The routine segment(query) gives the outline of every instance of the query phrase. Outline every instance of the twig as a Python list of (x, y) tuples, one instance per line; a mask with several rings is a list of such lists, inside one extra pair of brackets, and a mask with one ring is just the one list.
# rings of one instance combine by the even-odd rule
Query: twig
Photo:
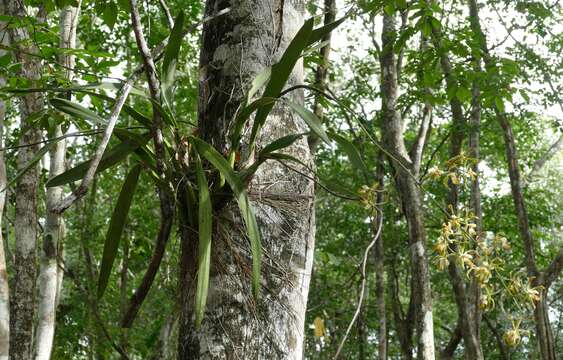
[(383, 216), (383, 212), (378, 209), (379, 215), (379, 222), (377, 232), (374, 237), (373, 241), (369, 244), (364, 253), (361, 270), (361, 286), (359, 298), (356, 310), (354, 315), (346, 331), (346, 332), (339, 345), (333, 360), (337, 360), (348, 337), (352, 328), (358, 317), (361, 311), (365, 292), (366, 278), (366, 269), (369, 252), (380, 238), (382, 228)]
[(57, 204), (52, 210), (52, 213), (61, 214), (71, 206), (75, 202), (81, 198), (86, 194), (91, 183), (95, 175), (96, 171), (111, 137), (114, 128), (122, 108), (132, 88), (136, 76), (132, 75), (121, 88), (118, 92), (115, 103), (108, 121), (108, 123), (101, 141), (97, 148), (93, 158), (90, 162), (89, 167), (79, 187), (68, 196)]
[(165, 14), (168, 24), (169, 28), (172, 29), (174, 25), (174, 20), (172, 16), (169, 8), (165, 1), (166, 0), (159, 0), (159, 3), (161, 7)]
[[(163, 258), (166, 246), (169, 239), (173, 223), (174, 215), (174, 204), (167, 189), (159, 187), (158, 191), (159, 195), (161, 216), (159, 232), (151, 260), (146, 272), (141, 283), (131, 298), (129, 302), (128, 308), (121, 322), (121, 326), (128, 329), (132, 324), (153, 283)], [(156, 68), (147, 44), (144, 37), (136, 0), (130, 0), (131, 14), (132, 24), (140, 54), (143, 60), (145, 72), (149, 83), (149, 89), (154, 102), (160, 103), (160, 85), (156, 76)], [(164, 148), (162, 130), (162, 117), (157, 107), (153, 105), (153, 119), (152, 127), (156, 159), (157, 171), (162, 180), (165, 176), (164, 153)]]

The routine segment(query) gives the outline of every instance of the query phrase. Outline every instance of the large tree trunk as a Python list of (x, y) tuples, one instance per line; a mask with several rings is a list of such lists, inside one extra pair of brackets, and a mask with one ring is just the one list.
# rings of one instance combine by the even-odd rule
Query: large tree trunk
[[(34, 166), (18, 179), (16, 186), (15, 247), (14, 272), (14, 283), (10, 307), (10, 358), (14, 360), (31, 358), (35, 297), (37, 226), (37, 192), (39, 179), (37, 166)], [(29, 93), (21, 98), (20, 114), (21, 120), (21, 133), (19, 143), (22, 147), (18, 150), (16, 163), (18, 171), (24, 169), (38, 150), (37, 142), (41, 139), (40, 131), (32, 124), (27, 121), (30, 116), (44, 108), (44, 101), (41, 93)], [(40, 60), (35, 55), (37, 49), (26, 41), (30, 37), (26, 27), (9, 29), (10, 36), (14, 47), (15, 61), (22, 64), (18, 75), (29, 80), (32, 87), (40, 87)], [(4, 1), (6, 12), (9, 16), (22, 17), (28, 16), (21, 1)]]
[[(536, 329), (536, 340), (543, 360), (556, 360), (555, 344), (551, 327), (549, 322), (547, 298), (547, 291), (550, 283), (541, 283), (542, 276), (538, 270), (535, 259), (534, 239), (530, 230), (529, 221), (526, 204), (523, 195), (522, 184), (514, 134), (509, 120), (506, 113), (495, 104), (495, 115), (502, 129), (505, 145), (505, 150), (512, 195), (516, 211), (520, 233), (526, 257), (526, 267), (529, 276), (535, 278), (535, 285), (544, 285), (545, 289), (535, 307), (534, 314)], [(486, 36), (482, 30), (480, 23), (477, 0), (469, 0), (471, 27), (475, 37), (481, 48), (484, 62), (487, 66), (493, 62), (488, 50)], [(558, 256), (549, 268), (557, 268), (556, 274), (561, 271), (561, 266), (552, 266), (560, 261)]]
[[(314, 244), (314, 206), (313, 185), (311, 181), (289, 170), (281, 164), (268, 162), (261, 167), (250, 184), (249, 191), (262, 235), (263, 254), (262, 289), (260, 300), (255, 302), (251, 294), (250, 268), (251, 264), (249, 246), (241, 217), (233, 204), (228, 205), (217, 213), (213, 242), (212, 264), (206, 313), (200, 332), (194, 334), (190, 291), (184, 291), (182, 316), (179, 344), (179, 359), (252, 358), (283, 359), (301, 359), (303, 355), (304, 323)], [(200, 134), (222, 153), (227, 149), (226, 134), (235, 112), (243, 100), (245, 91), (252, 79), (266, 67), (276, 62), (303, 23), (305, 1), (251, 0), (207, 0), (206, 5), (206, 16), (230, 6), (230, 12), (204, 25), (200, 65), (200, 83), (199, 116)], [(306, 124), (291, 112), (287, 106), (278, 104), (271, 113), (258, 140), (257, 149), (284, 135), (306, 131)], [(302, 139), (285, 151), (311, 165), (312, 160), (307, 141)], [(303, 66), (299, 62), (289, 79), (288, 86), (302, 83)], [(193, 287), (188, 269), (183, 269), (183, 287)], [(183, 266), (194, 266), (188, 243)], [(297, 91), (290, 94), (291, 101), (303, 103), (303, 92)]]
[[(35, 359), (40, 360), (47, 360), (51, 357), (56, 321), (56, 311), (62, 279), (62, 272), (58, 264), (65, 229), (62, 216), (52, 211), (61, 200), (63, 195), (63, 186), (59, 187), (51, 187), (47, 189), (47, 210), (45, 231), (41, 255), (41, 262), (39, 280), (39, 296), (37, 334), (35, 342)], [(60, 47), (71, 49), (76, 48), (76, 30), (79, 12), (79, 8), (68, 6), (61, 11), (60, 18)], [(65, 161), (66, 143), (64, 139), (55, 144), (50, 152), (50, 163), (49, 176), (53, 177), (65, 172)], [(60, 57), (59, 61), (65, 65), (67, 80), (71, 80), (75, 61), (73, 55), (65, 54)], [(52, 137), (59, 137), (63, 135), (61, 125), (56, 125)]]
[(394, 49), (394, 43), (396, 36), (396, 21), (393, 15), (384, 14), (382, 36), (382, 52), (381, 59), (382, 77), (381, 81), (383, 114), (382, 129), (383, 142), (390, 154), (390, 160), (396, 172), (395, 183), (401, 198), (404, 213), (408, 223), (410, 254), (412, 266), (412, 290), (415, 301), (415, 317), (418, 345), (417, 355), (419, 359), (435, 359), (432, 305), (428, 259), (426, 253), (426, 236), (422, 211), (421, 197), (411, 160), (406, 149), (403, 136), (403, 127), (401, 115), (397, 108), (398, 88), (396, 60)]
[[(9, 355), (9, 329), (10, 325), (9, 308), (9, 287), (4, 248), (4, 241), (2, 233), (2, 219), (7, 196), (7, 189), (5, 189), (7, 182), (6, 165), (5, 167), (4, 151), (0, 149), (0, 360), (7, 360)], [(0, 148), (4, 148), (4, 123), (6, 112), (6, 105), (4, 100), (0, 99)], [(3, 45), (7, 45), (7, 32), (3, 30), (0, 33), (0, 41)], [(0, 87), (4, 87), (6, 82), (3, 76), (0, 76)], [(2, 2), (0, 2), (0, 14), (4, 14), (4, 7)], [(3, 29), (6, 24), (0, 21), (0, 27)], [(0, 56), (5, 55), (5, 51), (0, 49)]]

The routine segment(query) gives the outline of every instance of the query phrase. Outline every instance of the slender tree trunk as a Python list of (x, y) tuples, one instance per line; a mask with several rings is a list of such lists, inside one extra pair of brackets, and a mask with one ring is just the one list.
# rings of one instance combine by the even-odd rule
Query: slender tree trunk
[[(538, 282), (541, 277), (536, 264), (535, 257), (534, 240), (530, 230), (529, 221), (526, 204), (523, 195), (522, 184), (514, 134), (509, 120), (505, 112), (495, 104), (495, 115), (502, 129), (505, 145), (505, 151), (511, 187), (512, 195), (516, 211), (520, 233), (523, 243), (524, 250), (526, 257), (526, 264), (528, 275), (535, 279), (535, 285), (545, 285)], [(556, 360), (556, 355), (553, 334), (549, 322), (547, 298), (547, 285), (534, 309), (534, 314), (536, 329), (536, 340), (543, 360)], [(475, 37), (482, 50), (483, 59), (486, 65), (491, 64), (492, 59), (488, 51), (486, 37), (481, 27), (480, 23), (477, 0), (469, 0), (471, 27)], [(560, 265), (557, 271), (561, 271)], [(556, 258), (556, 262), (560, 258)]]
[[(10, 358), (14, 360), (23, 359), (27, 360), (31, 357), (33, 334), (33, 322), (35, 310), (35, 295), (37, 228), (37, 192), (39, 179), (37, 166), (33, 166), (17, 181), (16, 188), (15, 245), (14, 280), (10, 308)], [(20, 126), (21, 132), (19, 143), (22, 147), (18, 150), (16, 163), (18, 171), (24, 169), (38, 150), (38, 145), (32, 145), (40, 140), (41, 135), (34, 125), (27, 121), (30, 116), (44, 108), (44, 101), (41, 93), (29, 93), (21, 98), (20, 116), (21, 120)], [(38, 51), (34, 45), (28, 45), (29, 34), (26, 27), (9, 29), (11, 40), (14, 45), (14, 53), (15, 61), (22, 64), (18, 75), (30, 80), (30, 86), (40, 86), (41, 65), (39, 59), (33, 55)], [(23, 2), (4, 0), (7, 15), (17, 17), (27, 17)]]
[[(475, 216), (476, 232), (478, 237), (484, 236), (482, 222), (483, 214), (481, 204), (480, 175), (479, 163), (480, 161), (480, 143), (481, 121), (481, 93), (478, 81), (474, 81), (472, 88), (472, 100), (471, 107), (472, 109), (469, 120), (469, 134), (468, 138), (469, 152), (469, 156), (476, 160), (472, 167), (473, 172), (478, 175), (471, 181), (470, 206)], [(480, 341), (481, 311), (479, 305), (481, 290), (474, 275), (472, 276), (470, 285), (468, 289), (468, 296), (470, 316), (474, 321), (475, 338)], [(481, 61), (479, 59), (475, 61), (474, 67), (477, 72), (481, 72)]]
[[(458, 318), (461, 323), (461, 331), (465, 346), (464, 349), (466, 359), (473, 359), (478, 360), (483, 359), (483, 355), (478, 334), (477, 323), (474, 318), (475, 312), (471, 310), (472, 306), (471, 286), (466, 286), (463, 273), (454, 262), (451, 262), (448, 267), (450, 278), (455, 296), (456, 304), (458, 308)], [(452, 115), (452, 127), (450, 139), (450, 159), (460, 155), (462, 151), (466, 128), (466, 123), (461, 102), (455, 95), (450, 101), (450, 107)], [(433, 43), (440, 53), (440, 64), (445, 77), (446, 85), (448, 93), (459, 86), (458, 82), (455, 75), (447, 52), (441, 51), (442, 47), (441, 33), (439, 29), (433, 28)], [(447, 198), (448, 207), (450, 207), (454, 215), (458, 209), (459, 187), (450, 180), (448, 183), (450, 189)]]
[[(63, 196), (63, 186), (59, 187), (51, 187), (47, 189), (47, 210), (45, 231), (41, 255), (41, 262), (39, 278), (39, 297), (37, 334), (35, 342), (35, 360), (49, 360), (51, 355), (56, 321), (56, 310), (62, 285), (62, 270), (58, 265), (65, 229), (62, 216), (52, 211), (61, 200)], [(74, 49), (76, 45), (76, 30), (80, 8), (68, 6), (61, 11), (60, 18), (60, 48)], [(50, 163), (49, 176), (53, 177), (65, 172), (65, 161), (66, 143), (64, 139), (55, 144), (50, 152)], [(73, 76), (72, 72), (75, 60), (73, 55), (66, 54), (61, 56), (59, 60), (65, 67), (66, 72), (65, 77), (70, 81)], [(63, 135), (61, 125), (56, 125), (52, 136), (59, 137)]]
[(398, 88), (394, 43), (396, 36), (396, 21), (393, 15), (384, 14), (382, 36), (382, 53), (381, 57), (382, 77), (383, 114), (382, 131), (383, 141), (391, 156), (391, 162), (396, 172), (395, 183), (401, 198), (404, 213), (408, 223), (410, 254), (412, 266), (412, 290), (415, 301), (415, 320), (418, 340), (417, 349), (417, 358), (426, 360), (435, 358), (432, 304), (428, 259), (426, 253), (426, 236), (422, 211), (421, 197), (414, 174), (412, 163), (405, 146), (403, 135), (403, 127), (400, 113), (397, 108)]
[[(195, 339), (185, 329), (191, 325), (188, 316), (183, 315), (179, 339), (180, 359), (209, 358), (239, 358), (301, 359), (303, 355), (304, 323), (314, 244), (314, 199), (312, 182), (276, 162), (267, 162), (259, 169), (250, 185), (249, 190), (262, 236), (263, 253), (262, 294), (257, 304), (251, 294), (249, 247), (240, 215), (234, 204), (230, 204), (217, 213), (213, 242), (213, 254), (206, 314), (194, 347), (185, 344)], [(277, 61), (303, 23), (305, 2), (301, 0), (290, 1), (268, 0), (237, 0), (233, 1), (207, 0), (206, 15), (210, 15), (230, 5), (231, 12), (204, 25), (200, 65), (200, 83), (199, 116), (200, 134), (221, 152), (227, 150), (226, 134), (234, 114), (243, 100), (245, 90), (256, 75)], [(283, 104), (278, 104), (270, 115), (258, 139), (257, 149), (284, 135), (305, 131), (308, 127)], [(311, 166), (312, 157), (306, 140), (300, 140), (285, 151)], [(287, 86), (302, 84), (303, 68), (300, 62), (291, 75)], [(288, 95), (293, 102), (303, 103), (303, 92), (297, 91)], [(183, 299), (185, 311), (192, 299), (188, 296)], [(200, 348), (196, 353), (185, 351), (190, 348)]]
[(399, 296), (399, 284), (395, 268), (394, 259), (391, 262), (390, 271), (388, 271), (389, 277), (389, 289), (392, 301), (391, 304), (396, 331), (401, 351), (405, 360), (411, 360), (413, 357), (413, 346), (412, 342), (414, 315), (414, 303), (411, 293), (411, 298), (406, 316), (403, 312)]
[[(324, 36), (322, 40), (325, 44), (320, 50), (320, 54), (321, 60), (315, 72), (315, 86), (320, 90), (324, 92), (327, 88), (327, 78), (330, 61), (331, 45), (332, 32), (330, 32)], [(335, 21), (336, 15), (336, 7), (335, 0), (324, 0), (324, 23), (325, 25)], [(313, 110), (316, 116), (322, 121), (324, 120), (324, 113), (321, 101), (322, 95), (318, 94), (315, 98)], [(309, 144), (313, 154), (319, 142), (319, 136), (311, 135), (309, 139)]]
[[(384, 244), (381, 232), (379, 238), (376, 243), (375, 252), (375, 265), (376, 287), (376, 301), (378, 320), (378, 359), (383, 360), (387, 360), (387, 321), (386, 312), (385, 289), (385, 281), (384, 276), (385, 272), (384, 255)], [(376, 181), (380, 190), (383, 190), (384, 186), (384, 168), (383, 164), (384, 158), (383, 153), (379, 151), (378, 158), (378, 162), (376, 172)], [(384, 196), (382, 191), (377, 192), (376, 200), (377, 204), (382, 204), (384, 201)], [(374, 227), (374, 231), (376, 231), (375, 227), (380, 223), (379, 219), (376, 219), (372, 222)]]
[[(0, 360), (7, 360), (9, 355), (10, 316), (9, 301), (9, 285), (6, 264), (6, 258), (4, 250), (4, 241), (2, 233), (2, 221), (7, 195), (7, 189), (5, 189), (7, 182), (6, 166), (4, 156), (4, 151), (0, 149)], [(0, 148), (4, 148), (4, 123), (6, 112), (6, 105), (4, 100), (0, 99)], [(8, 34), (2, 30), (0, 33), (0, 44), (7, 45)], [(6, 82), (3, 76), (0, 76), (0, 87), (4, 87)], [(4, 5), (0, 1), (0, 14), (4, 14)], [(5, 23), (0, 21), (0, 27), (4, 29)], [(0, 49), (0, 56), (5, 55), (5, 51)]]

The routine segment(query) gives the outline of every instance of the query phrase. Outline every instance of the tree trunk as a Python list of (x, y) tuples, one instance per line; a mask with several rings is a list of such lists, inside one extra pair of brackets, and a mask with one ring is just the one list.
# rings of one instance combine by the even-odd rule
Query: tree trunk
[[(330, 32), (323, 37), (322, 42), (326, 44), (320, 49), (320, 61), (315, 72), (315, 84), (316, 88), (324, 92), (327, 88), (327, 78), (330, 61), (331, 45), (332, 32)], [(335, 0), (324, 0), (324, 24), (326, 25), (332, 23), (336, 17), (336, 7)], [(323, 106), (320, 101), (323, 95), (316, 94), (313, 109), (314, 113), (322, 122), (324, 119), (324, 113)], [(309, 143), (312, 153), (314, 153), (319, 142), (319, 137), (315, 135), (311, 135), (309, 138)]]
[[(454, 262), (450, 262), (448, 268), (458, 310), (459, 321), (461, 322), (461, 332), (464, 342), (464, 351), (466, 359), (473, 359), (477, 360), (484, 359), (476, 326), (477, 322), (474, 317), (476, 314), (472, 309), (473, 298), (472, 293), (473, 285), (466, 285), (463, 273)], [(452, 114), (452, 124), (450, 148), (450, 158), (458, 157), (462, 151), (466, 128), (466, 123), (461, 102), (455, 95), (450, 101), (450, 107)], [(447, 52), (442, 51), (440, 57), (440, 64), (445, 77), (446, 85), (449, 93), (459, 85), (455, 75)], [(449, 179), (448, 184), (450, 189), (447, 198), (448, 207), (451, 207), (453, 214), (456, 214), (458, 209), (459, 187)], [(441, 31), (437, 28), (433, 28), (433, 41), (436, 48), (440, 51), (442, 47)], [(477, 113), (473, 112), (472, 117)]]
[[(375, 252), (375, 265), (376, 287), (376, 301), (378, 320), (378, 359), (383, 360), (387, 360), (387, 322), (386, 313), (385, 290), (385, 285), (384, 274), (385, 270), (384, 257), (384, 242), (381, 233), (376, 243)], [(383, 165), (384, 157), (382, 152), (379, 152), (378, 157), (378, 162), (376, 172), (376, 181), (380, 190), (383, 190), (384, 186), (384, 172), (385, 170)], [(384, 195), (382, 191), (379, 191), (376, 196), (376, 203), (381, 205), (384, 201)], [(372, 221), (375, 232), (376, 228), (380, 221), (377, 218)]]
[[(9, 355), (10, 316), (9, 307), (9, 287), (7, 270), (6, 265), (6, 258), (4, 250), (4, 241), (2, 233), (2, 219), (7, 196), (7, 189), (5, 189), (7, 182), (6, 165), (5, 167), (4, 151), (0, 149), (0, 360), (7, 360)], [(0, 148), (4, 148), (4, 123), (6, 112), (6, 105), (3, 99), (0, 99)], [(0, 37), (2, 45), (8, 45), (6, 31), (2, 30), (0, 33)], [(4, 77), (0, 75), (0, 87), (4, 87), (6, 82)], [(0, 1), (0, 14), (4, 14), (4, 5)], [(0, 49), (0, 56), (5, 56), (5, 51)], [(0, 21), (0, 27), (3, 29), (6, 24)]]
[(382, 50), (381, 59), (382, 77), (381, 81), (383, 114), (382, 131), (383, 142), (390, 154), (392, 164), (396, 172), (395, 183), (401, 198), (404, 213), (408, 223), (410, 254), (412, 266), (412, 290), (415, 301), (415, 319), (418, 342), (417, 358), (426, 360), (435, 358), (432, 306), (428, 259), (426, 253), (426, 236), (422, 211), (421, 195), (415, 178), (411, 160), (406, 149), (403, 136), (403, 127), (400, 113), (397, 108), (398, 88), (394, 43), (396, 36), (396, 21), (393, 15), (384, 14), (382, 36)]
[[(63, 196), (63, 187), (51, 187), (47, 189), (47, 210), (45, 231), (41, 255), (41, 262), (39, 280), (39, 296), (38, 313), (37, 334), (35, 342), (35, 360), (49, 360), (51, 355), (56, 321), (56, 309), (59, 297), (59, 292), (62, 286), (62, 269), (59, 269), (58, 263), (64, 235), (64, 223), (61, 215), (53, 212), (54, 207), (60, 202)], [(76, 30), (79, 12), (79, 8), (68, 6), (61, 11), (60, 18), (60, 47), (71, 49), (76, 48)], [(50, 152), (50, 163), (49, 176), (53, 177), (65, 172), (65, 161), (66, 143), (64, 139), (55, 144)], [(75, 60), (73, 55), (66, 54), (60, 56), (59, 60), (65, 67), (67, 81), (71, 80)], [(56, 125), (52, 137), (61, 137), (63, 133), (60, 125)]]
[[(495, 104), (495, 115), (502, 129), (505, 145), (505, 150), (512, 195), (516, 211), (520, 233), (523, 243), (524, 250), (526, 257), (526, 264), (528, 276), (535, 278), (535, 285), (543, 285), (537, 281), (541, 275), (538, 270), (535, 259), (534, 239), (530, 230), (527, 208), (524, 199), (520, 172), (514, 134), (509, 120), (505, 112)], [(547, 288), (542, 293), (540, 300), (536, 305), (534, 312), (534, 316), (536, 328), (536, 337), (542, 360), (556, 360), (556, 354), (555, 345), (551, 327), (549, 323), (547, 297), (546, 298)], [(475, 37), (481, 48), (483, 55), (483, 59), (486, 65), (491, 64), (492, 60), (488, 50), (486, 36), (483, 32), (480, 23), (477, 0), (469, 0), (469, 4), (471, 21), (471, 27)], [(561, 269), (559, 266), (559, 273)]]
[[(17, 181), (16, 188), (15, 245), (14, 280), (10, 308), (10, 358), (14, 360), (24, 359), (28, 360), (31, 356), (32, 345), (35, 295), (37, 229), (37, 192), (39, 180), (37, 165), (32, 167)], [(27, 121), (30, 116), (44, 108), (44, 101), (41, 93), (29, 93), (21, 98), (20, 114), (21, 120), (21, 133), (19, 143), (22, 147), (18, 150), (16, 163), (18, 171), (24, 169), (38, 150), (38, 145), (34, 145), (40, 140), (41, 135), (34, 125)], [(11, 40), (14, 45), (15, 62), (22, 63), (18, 75), (29, 80), (31, 86), (40, 87), (41, 66), (39, 58), (35, 57), (37, 50), (34, 45), (28, 45), (29, 34), (26, 27), (9, 29)], [(4, 1), (7, 15), (17, 17), (27, 17), (22, 1)]]
[[(214, 227), (212, 264), (206, 313), (200, 332), (196, 334), (190, 328), (193, 323), (193, 315), (189, 313), (192, 300), (189, 291), (184, 291), (182, 318), (179, 343), (179, 359), (252, 358), (285, 359), (301, 359), (303, 355), (304, 323), (314, 244), (314, 199), (312, 182), (276, 162), (267, 162), (259, 169), (249, 187), (249, 191), (262, 236), (263, 253), (262, 290), (260, 300), (256, 303), (251, 293), (249, 244), (244, 235), (244, 226), (235, 204), (229, 204), (214, 217), (219, 220)], [(244, 98), (244, 92), (256, 75), (277, 61), (303, 23), (304, 1), (254, 0), (207, 0), (206, 15), (210, 15), (230, 5), (230, 12), (204, 25), (200, 65), (199, 123), (201, 136), (221, 152), (227, 150), (227, 131), (235, 113)], [(277, 104), (257, 140), (258, 149), (275, 139), (289, 134), (306, 131), (307, 126), (283, 104)], [(300, 140), (285, 151), (312, 166), (312, 157), (306, 140)], [(303, 68), (300, 61), (288, 80), (288, 87), (302, 83)], [(293, 102), (304, 103), (302, 90), (288, 95)], [(183, 269), (183, 287), (194, 287), (193, 281), (189, 283), (189, 269)], [(184, 267), (192, 261), (187, 250)]]

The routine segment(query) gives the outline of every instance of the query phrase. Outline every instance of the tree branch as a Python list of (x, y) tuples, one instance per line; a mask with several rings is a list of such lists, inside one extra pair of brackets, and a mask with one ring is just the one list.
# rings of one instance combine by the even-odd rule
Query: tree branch
[(114, 128), (123, 106), (133, 86), (135, 76), (130, 76), (129, 78), (117, 93), (116, 100), (109, 118), (107, 126), (104, 132), (103, 137), (91, 161), (88, 169), (80, 185), (75, 190), (52, 209), (52, 213), (61, 214), (69, 208), (75, 202), (81, 198), (86, 194), (93, 179), (106, 148), (110, 140)]

